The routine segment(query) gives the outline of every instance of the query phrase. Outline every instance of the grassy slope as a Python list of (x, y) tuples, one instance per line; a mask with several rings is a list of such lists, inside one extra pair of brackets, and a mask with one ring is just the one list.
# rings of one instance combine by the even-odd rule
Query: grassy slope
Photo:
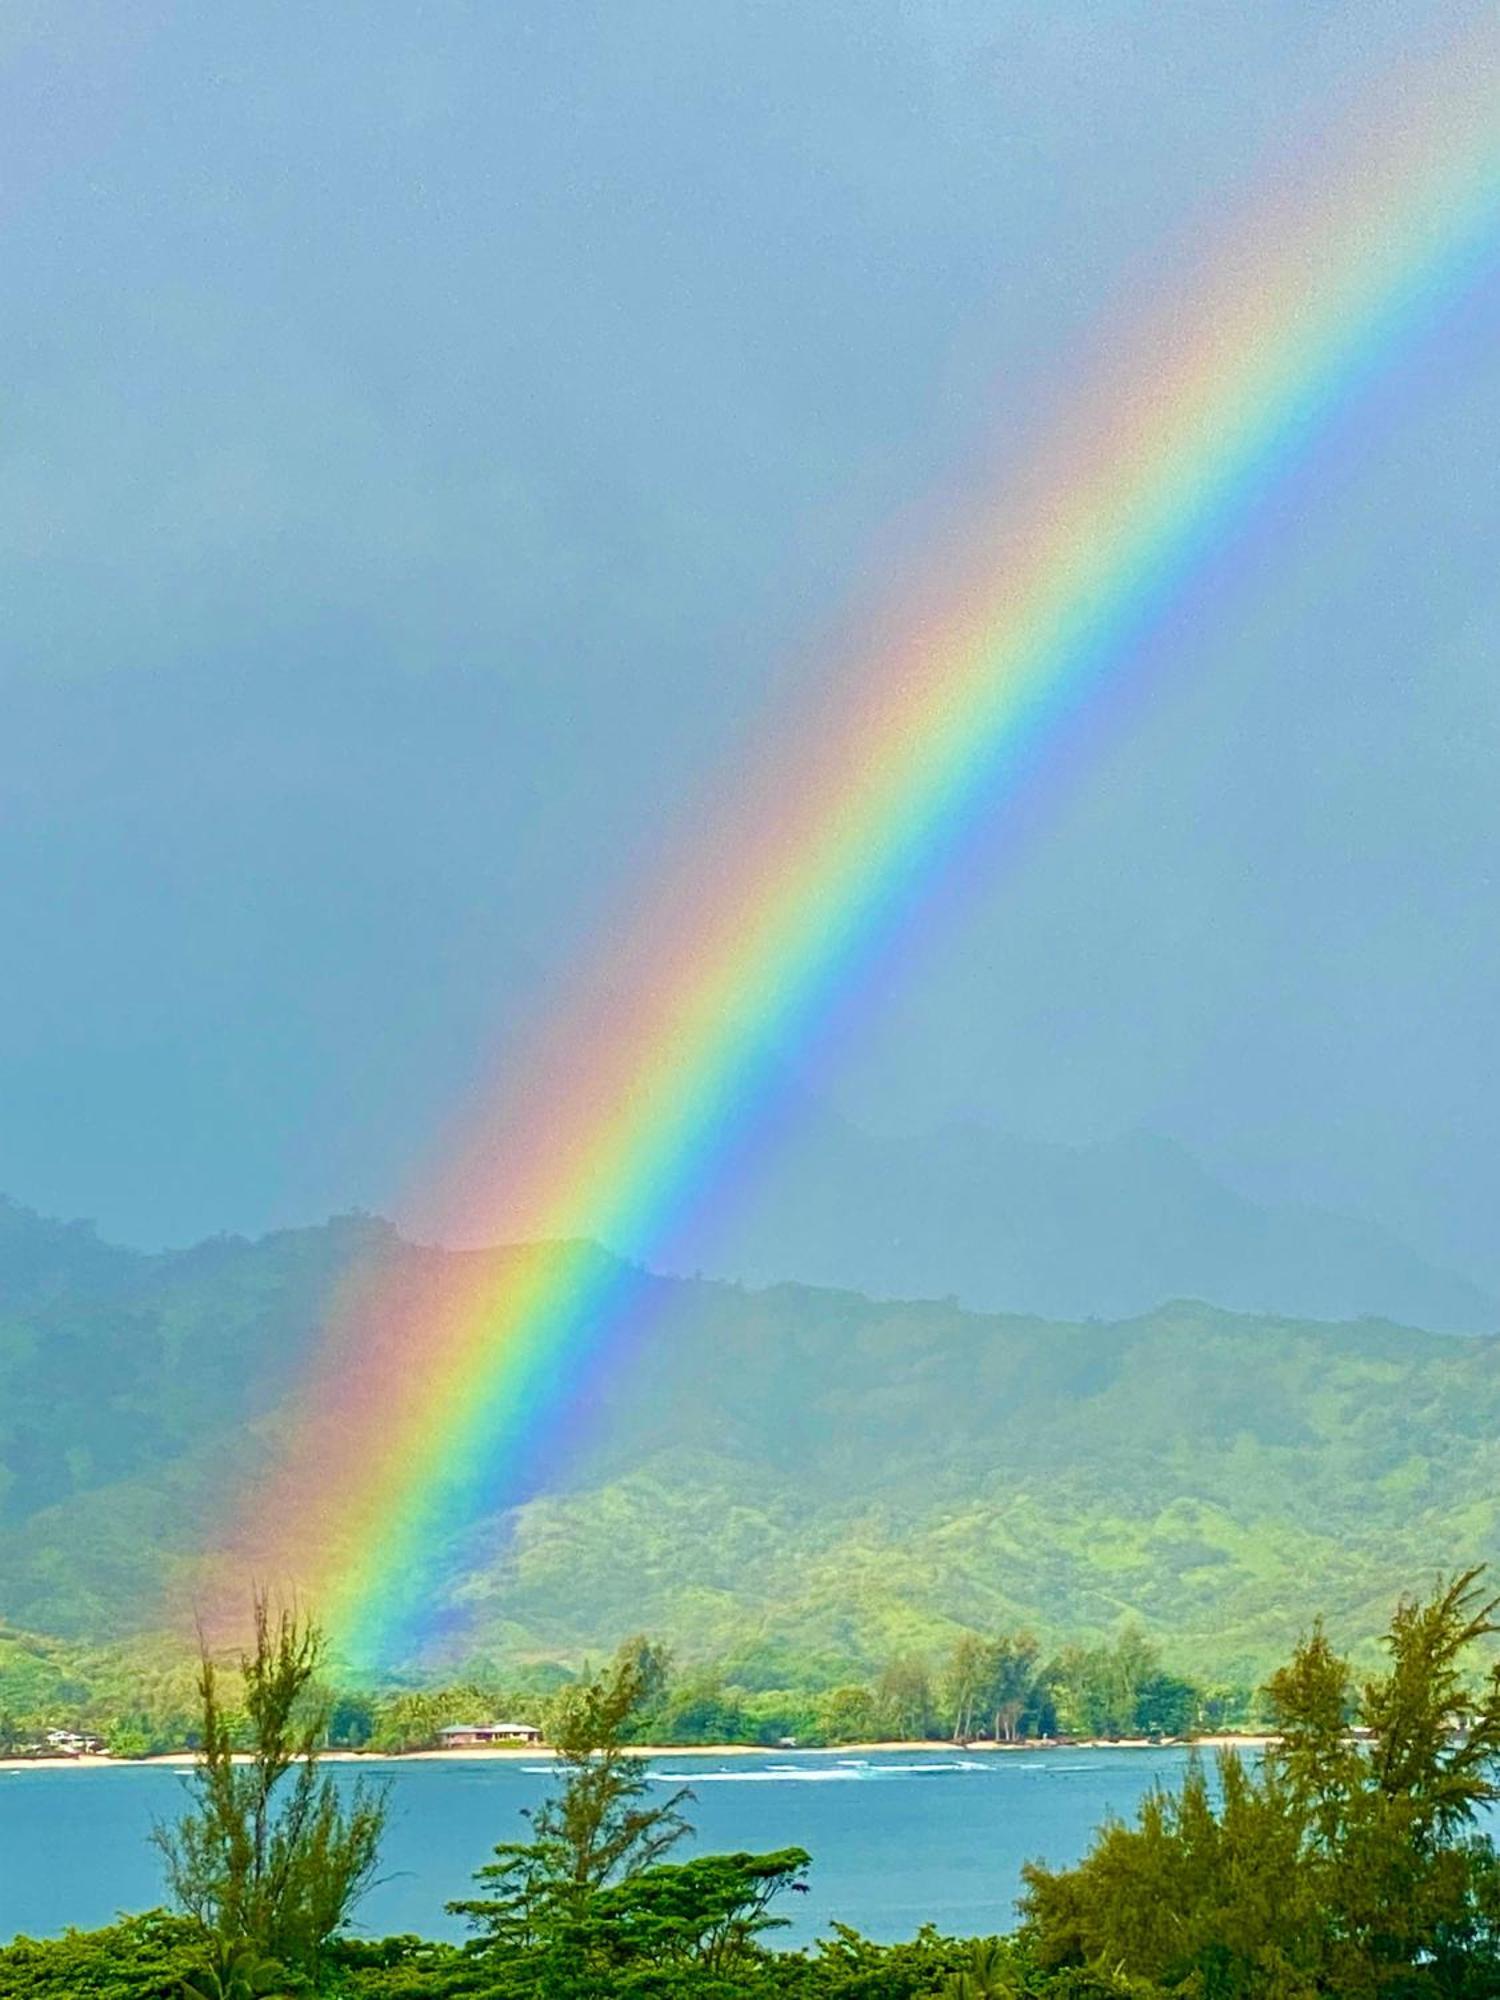
[[(654, 1282), (638, 1353), (569, 1415), (571, 1449), (525, 1508), (481, 1527), (451, 1570), (480, 1648), (502, 1658), (576, 1658), (646, 1626), (691, 1655), (732, 1656), (767, 1684), (940, 1641), (960, 1626), (1033, 1625), (1049, 1637), (1105, 1633), (1131, 1613), (1162, 1634), (1173, 1659), (1206, 1675), (1256, 1673), (1318, 1607), (1351, 1640), (1379, 1628), (1393, 1592), (1443, 1566), (1500, 1554), (1500, 1342), (1454, 1340), (1370, 1322), (1334, 1327), (1176, 1305), (1119, 1326), (966, 1315), (950, 1304), (880, 1305), (846, 1292)], [(164, 1570), (197, 1540), (237, 1468), (256, 1457), (341, 1269), (375, 1238), (370, 1225), (349, 1223), (247, 1243), (226, 1240), (176, 1258), (68, 1261), (77, 1243), (53, 1244), (54, 1262), (0, 1294), (0, 1617), (77, 1641), (107, 1640), (152, 1625)], [(409, 1271), (431, 1254), (400, 1251), (386, 1248)]]
[(1425, 1579), (1434, 1567), (1500, 1555), (1500, 1343), (1456, 1342), (1372, 1323), (1340, 1328), (1237, 1316), (1183, 1304), (1117, 1327), (967, 1317), (941, 1306), (875, 1306), (852, 1297), (782, 1288), (767, 1294), (702, 1296), (677, 1308), (616, 1401), (609, 1441), (583, 1457), (569, 1488), (524, 1509), (502, 1554), (469, 1579), (499, 1645), (581, 1646), (642, 1625), (678, 1634), (701, 1650), (750, 1653), (779, 1644), (869, 1663), (905, 1643), (927, 1644), (964, 1625), (1030, 1624), (1051, 1635), (1106, 1632), (1131, 1613), (1165, 1635), (1174, 1659), (1203, 1673), (1252, 1674), (1270, 1663), (1317, 1607), (1351, 1638), (1377, 1630), (1393, 1590)]

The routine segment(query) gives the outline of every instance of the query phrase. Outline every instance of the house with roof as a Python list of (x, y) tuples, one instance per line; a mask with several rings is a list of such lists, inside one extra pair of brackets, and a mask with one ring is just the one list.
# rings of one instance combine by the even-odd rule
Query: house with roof
[(45, 1742), (49, 1750), (57, 1755), (73, 1757), (102, 1754), (105, 1747), (102, 1739), (89, 1733), (61, 1728), (48, 1728), (45, 1733)]
[(492, 1722), (482, 1724), (468, 1723), (449, 1725), (438, 1732), (439, 1743), (444, 1749), (479, 1747), (521, 1746), (540, 1744), (543, 1739), (542, 1731), (534, 1725), (516, 1722)]

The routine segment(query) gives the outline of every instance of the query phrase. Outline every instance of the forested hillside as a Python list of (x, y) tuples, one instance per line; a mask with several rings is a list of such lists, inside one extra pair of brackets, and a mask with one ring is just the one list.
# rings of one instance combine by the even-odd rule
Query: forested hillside
[[(1377, 1632), (1394, 1593), (1445, 1566), (1500, 1557), (1500, 1341), (1432, 1335), (1373, 1321), (1334, 1325), (1247, 1316), (1181, 1302), (1124, 1323), (1066, 1323), (965, 1313), (950, 1303), (877, 1304), (849, 1292), (651, 1279), (636, 1353), (573, 1412), (574, 1451), (550, 1465), (541, 1492), (433, 1561), (467, 1609), (468, 1646), (499, 1664), (576, 1660), (644, 1627), (692, 1657), (732, 1664), (746, 1684), (782, 1685), (877, 1665), (904, 1647), (945, 1645), (959, 1630), (1033, 1628), (1045, 1639), (1102, 1636), (1139, 1617), (1183, 1668), (1242, 1679), (1259, 1673), (1318, 1608), (1350, 1644)], [(9, 1208), (0, 1234), (0, 1622), (89, 1644), (149, 1631), (162, 1619), (162, 1580), (212, 1529), (215, 1509), (266, 1451), (333, 1286), (356, 1258), (385, 1257), (407, 1287), (448, 1254), (413, 1248), (368, 1219), (151, 1258), (106, 1250), (88, 1232), (46, 1224)]]

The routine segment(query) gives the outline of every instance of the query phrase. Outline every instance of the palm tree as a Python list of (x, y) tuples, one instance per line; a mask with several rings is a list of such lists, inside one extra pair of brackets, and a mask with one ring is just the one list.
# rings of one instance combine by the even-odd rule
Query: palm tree
[(971, 1946), (969, 1964), (952, 1976), (940, 2000), (1013, 2000), (1019, 1990), (1009, 1953), (1000, 1938), (974, 1940)]
[(202, 1970), (182, 1982), (183, 2000), (279, 2000), (278, 1991), (282, 1984), (281, 1969), (261, 1957), (254, 1946), (246, 1942), (215, 1939), (211, 1947), (209, 1961)]

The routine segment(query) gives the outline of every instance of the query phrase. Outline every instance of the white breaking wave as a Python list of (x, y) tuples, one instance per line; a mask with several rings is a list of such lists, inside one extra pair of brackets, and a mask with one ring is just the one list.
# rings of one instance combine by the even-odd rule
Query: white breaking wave
[(975, 1759), (896, 1764), (874, 1764), (867, 1761), (842, 1760), (832, 1765), (781, 1765), (744, 1769), (725, 1768), (709, 1772), (653, 1770), (646, 1775), (654, 1782), (675, 1784), (740, 1783), (881, 1782), (941, 1773), (982, 1771), (989, 1767)]

